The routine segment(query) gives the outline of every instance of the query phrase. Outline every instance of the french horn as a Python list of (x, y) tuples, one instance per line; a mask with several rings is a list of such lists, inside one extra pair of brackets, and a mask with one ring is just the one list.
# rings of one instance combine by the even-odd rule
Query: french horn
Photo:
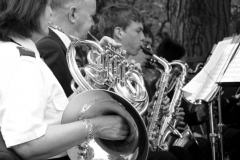
[[(102, 149), (102, 154), (107, 154), (108, 157), (104, 157), (104, 159), (112, 158), (110, 156), (121, 157), (124, 159), (131, 159), (146, 160), (148, 153), (148, 137), (145, 125), (141, 116), (146, 111), (148, 103), (148, 96), (141, 73), (134, 69), (134, 66), (125, 59), (126, 52), (117, 50), (109, 45), (104, 48), (101, 47), (97, 42), (88, 40), (80, 40), (75, 38), (71, 43), (67, 51), (67, 58), (68, 66), (73, 78), (71, 85), (72, 90), (77, 93), (77, 96), (73, 98), (65, 109), (62, 119), (62, 124), (84, 119), (91, 118), (103, 115), (120, 115), (126, 120), (129, 126), (130, 132), (128, 136), (125, 140), (117, 141), (113, 141), (96, 138), (94, 140), (95, 145), (93, 147), (89, 144), (85, 144), (85, 151), (81, 145), (80, 145), (68, 150), (67, 152), (71, 160), (84, 159), (94, 159), (95, 146)], [(77, 50), (81, 46), (90, 48), (87, 54), (88, 64), (83, 67), (79, 67), (76, 62)], [(83, 107), (87, 105), (87, 109)], [(82, 114), (84, 109), (84, 114)]]

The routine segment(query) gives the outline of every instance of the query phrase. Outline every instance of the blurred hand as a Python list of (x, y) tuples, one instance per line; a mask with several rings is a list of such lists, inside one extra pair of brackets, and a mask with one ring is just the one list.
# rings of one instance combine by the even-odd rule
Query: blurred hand
[(196, 113), (197, 111), (197, 118), (199, 122), (203, 121), (208, 119), (208, 108), (206, 104), (200, 104), (198, 107)]
[(153, 139), (149, 138), (149, 149), (150, 151), (154, 151), (153, 148), (154, 144)]
[(138, 70), (141, 74), (142, 72), (141, 64), (140, 63), (136, 63), (135, 60), (131, 59), (133, 60), (130, 60), (130, 63), (133, 64), (135, 69)]
[(109, 37), (105, 36), (99, 41), (99, 42), (102, 47), (106, 47), (105, 46), (110, 44), (112, 46), (116, 48), (120, 48), (122, 45), (121, 44), (116, 42), (116, 41)]
[(100, 116), (95, 118), (89, 119), (91, 124), (93, 125), (93, 133), (94, 137), (96, 137), (109, 140), (122, 140), (126, 138), (129, 133), (129, 127), (127, 123), (122, 117), (115, 115), (109, 115), (107, 116)]
[(170, 104), (170, 100), (167, 96), (164, 100), (163, 98), (162, 105), (161, 112), (164, 116), (165, 115), (169, 114), (170, 110), (169, 109)]
[[(169, 104), (170, 100), (167, 96), (162, 102), (161, 106), (161, 110), (160, 111), (163, 115), (167, 115), (170, 111), (169, 110)], [(152, 101), (149, 103), (148, 108), (148, 112), (150, 112), (150, 114), (153, 110), (153, 107), (155, 102), (157, 99), (157, 97), (152, 98)]]
[(184, 118), (185, 113), (183, 108), (182, 107), (178, 107), (177, 109), (176, 107), (176, 111), (174, 115), (174, 117), (175, 115), (177, 120), (178, 118), (178, 125), (185, 125)]

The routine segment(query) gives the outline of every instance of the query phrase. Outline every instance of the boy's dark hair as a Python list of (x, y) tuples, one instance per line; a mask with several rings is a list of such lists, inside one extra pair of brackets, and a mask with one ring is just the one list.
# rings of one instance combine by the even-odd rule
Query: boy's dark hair
[(43, 15), (49, 0), (0, 0), (0, 40), (5, 41), (9, 41), (9, 35), (11, 35), (17, 37), (26, 38), (30, 38), (32, 32), (40, 32), (41, 30), (40, 25), (40, 21), (39, 20), (42, 13)]
[(185, 55), (185, 51), (184, 47), (179, 44), (176, 42), (168, 38), (165, 39), (161, 42), (157, 48), (157, 56), (165, 58), (168, 62), (170, 62), (174, 60), (178, 60), (184, 56)]
[(144, 25), (143, 32), (144, 36), (147, 37), (151, 38), (152, 40), (152, 46), (154, 43), (154, 36), (151, 30), (148, 26)]
[(137, 9), (132, 6), (119, 4), (117, 5), (111, 5), (104, 9), (104, 11), (101, 17), (100, 18), (98, 25), (99, 30), (102, 36), (108, 36), (112, 38), (113, 38), (113, 32), (116, 27), (120, 27), (124, 30), (129, 26), (132, 21), (137, 22), (143, 23), (144, 22), (143, 17)]

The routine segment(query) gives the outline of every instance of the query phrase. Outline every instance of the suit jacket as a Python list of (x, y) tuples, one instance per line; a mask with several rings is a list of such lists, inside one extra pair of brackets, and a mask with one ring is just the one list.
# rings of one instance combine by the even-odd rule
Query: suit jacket
[(66, 57), (66, 53), (67, 49), (62, 41), (55, 32), (50, 29), (49, 30), (49, 35), (40, 40), (36, 45), (41, 57), (42, 58), (43, 58), (45, 62), (51, 70), (63, 88), (65, 93), (68, 98), (73, 92), (70, 86), (70, 83), (72, 79), (72, 77), (68, 67)]

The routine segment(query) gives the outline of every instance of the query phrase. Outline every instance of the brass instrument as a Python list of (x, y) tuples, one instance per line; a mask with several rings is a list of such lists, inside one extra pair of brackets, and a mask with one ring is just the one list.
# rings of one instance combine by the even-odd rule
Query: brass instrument
[[(170, 106), (170, 108), (176, 109), (173, 112), (181, 105), (182, 97), (183, 99), (183, 94), (182, 89), (185, 84), (186, 77), (188, 72), (189, 71), (187, 67), (188, 67), (187, 64), (177, 60), (174, 61), (169, 64), (176, 67), (174, 67), (175, 71), (175, 74), (172, 74), (171, 78), (174, 79), (171, 81), (175, 82), (174, 86), (175, 86), (174, 90), (175, 90)], [(173, 133), (179, 137), (179, 138), (174, 141), (173, 146), (177, 146), (184, 147), (186, 146), (189, 140), (194, 140), (197, 144), (197, 142), (189, 126), (187, 125), (186, 124), (185, 130), (181, 133), (180, 133), (175, 129), (177, 124), (177, 120), (175, 119), (173, 119), (172, 123), (170, 128), (174, 129)], [(170, 145), (171, 138), (169, 138), (168, 143)], [(172, 131), (168, 131), (169, 136), (171, 132)], [(180, 70), (179, 68), (180, 66)], [(172, 115), (171, 113), (170, 115)]]
[(198, 143), (191, 130), (189, 126), (187, 125), (186, 125), (184, 130), (181, 134), (180, 138), (178, 138), (174, 141), (172, 145), (175, 146), (183, 147), (187, 148), (193, 143), (191, 142), (195, 142), (198, 146)]
[[(178, 66), (181, 68), (181, 72), (180, 75), (176, 74), (175, 72), (171, 72), (171, 77), (173, 77), (175, 83), (170, 83), (173, 81), (169, 81), (169, 86), (170, 84), (169, 89), (173, 89), (173, 85), (174, 87), (174, 93), (171, 102), (169, 106), (169, 113), (168, 115), (164, 115), (160, 121), (161, 128), (159, 134), (159, 140), (158, 138), (160, 148), (163, 150), (168, 150), (169, 148), (170, 143), (172, 135), (173, 134), (178, 136), (182, 138), (182, 134), (176, 129), (176, 127), (178, 120), (173, 116), (178, 110), (176, 109), (180, 106), (183, 94), (182, 95), (182, 90), (181, 90), (185, 82), (186, 73), (186, 66), (180, 61), (174, 61), (170, 63), (169, 63), (172, 67), (174, 66)], [(174, 71), (173, 68), (172, 71)]]
[[(189, 139), (195, 139), (188, 125), (182, 134), (176, 128), (178, 120), (172, 116), (177, 112), (177, 108), (180, 106), (183, 95), (182, 90), (181, 90), (185, 83), (185, 79), (188, 71), (187, 69), (187, 65), (180, 61), (177, 60), (170, 63), (169, 64), (166, 60), (163, 66), (164, 70), (154, 68), (161, 72), (161, 77), (159, 87), (157, 91), (157, 95), (158, 99), (156, 100), (152, 114), (150, 119), (150, 123), (148, 132), (151, 134), (149, 138), (155, 140), (154, 145), (154, 150), (158, 149), (164, 150), (168, 150), (171, 145), (184, 147), (187, 143)], [(168, 93), (174, 90), (174, 93), (171, 102), (169, 106), (169, 115), (162, 115), (158, 108), (161, 108), (163, 95)], [(155, 59), (159, 59), (156, 63), (160, 63), (161, 58), (160, 58), (155, 55), (151, 53), (151, 50), (142, 48), (144, 53), (151, 56)], [(179, 138), (175, 140), (172, 145), (172, 134), (177, 135)], [(158, 123), (155, 119), (156, 119), (159, 118)], [(154, 134), (151, 133), (154, 132)]]
[(156, 69), (160, 72), (161, 76), (160, 77), (160, 81), (158, 85), (158, 89), (156, 95), (157, 95), (157, 99), (153, 105), (153, 109), (150, 115), (150, 118), (148, 118), (148, 124), (147, 129), (148, 135), (150, 140), (152, 140), (152, 149), (155, 151), (159, 149), (164, 150), (165, 150), (169, 147), (164, 144), (166, 143), (162, 143), (163, 137), (167, 128), (168, 128), (168, 125), (167, 120), (165, 124), (166, 115), (161, 115), (162, 103), (163, 101), (166, 97), (167, 99), (166, 94), (169, 90), (168, 88), (170, 73), (172, 69), (171, 65), (164, 59), (156, 56), (148, 50), (144, 48), (142, 48), (143, 52), (153, 58), (155, 65), (155, 69)]
[[(95, 146), (101, 149), (101, 154), (119, 156), (124, 158), (133, 157), (140, 160), (145, 160), (148, 154), (148, 138), (146, 128), (141, 116), (147, 108), (148, 102), (148, 96), (141, 73), (136, 70), (133, 65), (128, 62), (125, 58), (126, 51), (119, 51), (109, 45), (103, 48), (96, 42), (88, 40), (81, 40), (77, 38), (74, 38), (69, 47), (67, 53), (67, 60), (70, 71), (73, 77), (73, 80), (71, 86), (74, 92), (78, 93), (78, 95), (72, 99), (63, 114), (62, 123), (67, 123), (83, 119), (96, 117), (103, 115), (110, 115), (115, 114), (122, 116), (128, 123), (130, 130), (129, 136), (125, 140), (119, 141), (113, 141), (96, 138), (94, 140)], [(82, 159), (93, 159), (95, 150), (90, 145), (85, 143), (68, 150), (67, 152), (71, 160)], [(91, 48), (87, 55), (88, 64), (83, 67), (78, 67), (75, 59), (76, 57), (76, 48), (81, 46), (88, 46)]]
[(195, 74), (199, 72), (203, 67), (204, 64), (202, 63), (198, 63), (195, 68), (194, 70), (190, 68), (188, 69), (188, 73), (191, 74)]

